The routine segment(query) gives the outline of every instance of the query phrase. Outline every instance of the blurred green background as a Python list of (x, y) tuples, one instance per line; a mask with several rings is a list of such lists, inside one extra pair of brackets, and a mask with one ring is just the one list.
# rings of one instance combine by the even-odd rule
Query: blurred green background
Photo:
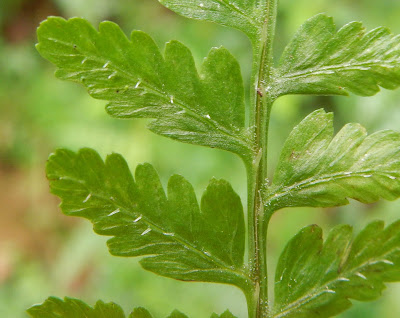
[[(107, 251), (104, 238), (94, 235), (88, 222), (62, 216), (58, 208), (58, 199), (49, 194), (44, 172), (47, 157), (55, 148), (64, 147), (76, 150), (82, 147), (93, 147), (103, 155), (112, 152), (122, 153), (133, 168), (140, 162), (148, 161), (155, 165), (164, 183), (172, 173), (180, 173), (192, 182), (199, 196), (212, 176), (229, 180), (245, 202), (245, 172), (239, 159), (226, 152), (182, 144), (155, 135), (146, 130), (146, 120), (123, 121), (108, 117), (104, 111), (105, 102), (92, 100), (81, 87), (55, 79), (53, 66), (39, 56), (34, 47), (36, 26), (49, 15), (78, 16), (86, 18), (96, 25), (103, 20), (116, 21), (127, 33), (134, 29), (144, 30), (152, 35), (160, 46), (172, 39), (178, 39), (191, 48), (198, 65), (211, 47), (224, 45), (240, 60), (245, 81), (249, 83), (250, 46), (245, 36), (237, 31), (215, 25), (182, 18), (164, 8), (155, 0), (0, 0), (0, 302), (0, 317), (22, 318), (28, 316), (23, 312), (31, 305), (45, 300), (49, 295), (78, 297), (92, 305), (97, 299), (119, 303), (127, 312), (137, 305), (149, 308), (155, 317), (166, 317), (175, 307), (193, 318), (209, 317), (212, 311), (219, 313), (228, 308), (240, 318), (246, 317), (245, 301), (239, 290), (229, 286), (211, 284), (178, 282), (143, 271), (135, 259), (112, 258)], [(323, 107), (327, 110), (334, 110), (337, 128), (348, 122), (359, 121), (371, 132), (384, 128), (399, 129), (400, 119), (400, 91), (383, 91), (372, 98), (342, 97), (286, 97), (279, 100), (273, 111), (270, 138), (270, 166), (272, 171), (284, 140), (294, 125), (312, 110)], [(400, 34), (400, 2), (396, 0), (312, 0), (280, 0), (276, 50), (278, 54), (302, 22), (313, 15), (323, 11), (334, 16), (338, 27), (352, 20), (362, 20), (369, 29), (383, 25)], [(327, 229), (338, 223), (351, 223), (357, 230), (373, 219), (383, 219), (388, 223), (400, 217), (400, 201), (371, 205), (363, 205), (353, 202), (346, 207), (327, 209), (286, 209), (273, 217), (269, 235), (270, 269), (274, 268), (277, 256), (289, 238), (305, 225), (316, 223)], [(400, 284), (389, 286), (380, 300), (366, 304), (356, 303), (342, 318), (400, 317)]]

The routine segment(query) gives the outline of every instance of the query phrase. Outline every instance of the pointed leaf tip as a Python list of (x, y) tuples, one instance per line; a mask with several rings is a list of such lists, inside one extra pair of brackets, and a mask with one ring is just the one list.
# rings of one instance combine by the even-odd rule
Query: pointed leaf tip
[(138, 307), (133, 310), (134, 311), (130, 314), (129, 318), (152, 318), (152, 316), (145, 308), (141, 307)]
[(177, 310), (175, 310), (167, 317), (170, 318), (189, 318), (184, 314), (182, 313)]
[(235, 316), (228, 310), (227, 310), (220, 315), (213, 313), (211, 316), (211, 318), (236, 318), (236, 316)]

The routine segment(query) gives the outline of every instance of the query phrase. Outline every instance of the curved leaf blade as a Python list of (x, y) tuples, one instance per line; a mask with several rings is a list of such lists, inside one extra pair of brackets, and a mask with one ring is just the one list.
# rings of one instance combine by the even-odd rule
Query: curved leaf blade
[(245, 233), (243, 209), (239, 197), (226, 181), (212, 179), (202, 198), (200, 209), (192, 186), (181, 176), (175, 175), (170, 178), (166, 195), (156, 172), (150, 164), (139, 165), (133, 178), (124, 159), (118, 154), (109, 155), (104, 162), (94, 150), (84, 148), (77, 153), (62, 149), (50, 156), (47, 166), (47, 176), (50, 181), (51, 191), (62, 199), (61, 208), (64, 214), (88, 218), (94, 225), (94, 231), (100, 235), (113, 236), (107, 243), (111, 254), (119, 256), (147, 256), (141, 260), (142, 267), (160, 275), (181, 280), (207, 281), (233, 284), (243, 289), (248, 287), (248, 280), (243, 268), (243, 261)]
[(380, 27), (367, 32), (360, 22), (352, 22), (346, 25), (336, 32), (336, 28), (333, 19), (323, 14), (319, 14), (304, 23), (286, 48), (275, 71), (276, 86), (274, 88), (276, 96), (291, 94), (344, 95), (350, 92), (362, 96), (371, 96), (380, 91), (379, 86), (388, 89), (394, 89), (400, 86), (400, 36), (394, 36), (388, 29)]
[(184, 1), (176, 0), (159, 0), (160, 3), (166, 7), (182, 16), (194, 19), (214, 22), (219, 24), (237, 29), (242, 31), (252, 39), (254, 39), (260, 28), (260, 12), (263, 2), (258, 0), (188, 0)]
[(50, 297), (42, 304), (33, 306), (27, 310), (29, 315), (34, 318), (126, 318), (122, 308), (114, 303), (105, 303), (100, 300), (96, 303), (94, 307), (91, 307), (82, 301), (77, 299), (66, 297), (63, 300), (56, 297)]
[(318, 110), (309, 115), (297, 126), (293, 130), (284, 144), (271, 188), (265, 197), (265, 204), (276, 210), (285, 207), (305, 206), (318, 207), (329, 207), (347, 204), (350, 198), (366, 203), (371, 203), (380, 199), (393, 200), (400, 196), (400, 133), (389, 130), (384, 130), (368, 135), (363, 127), (357, 124), (347, 124), (332, 139), (333, 131), (333, 114)]
[(339, 225), (331, 230), (327, 239), (323, 242), (321, 229), (315, 225), (304, 228), (293, 238), (288, 243), (279, 259), (275, 280), (275, 297), (274, 318), (306, 318), (320, 318), (334, 316), (348, 309), (351, 305), (350, 299), (362, 301), (369, 301), (378, 298), (385, 287), (384, 282), (400, 281), (400, 221), (396, 222), (385, 228), (383, 222), (377, 221), (370, 224), (352, 241), (352, 228), (347, 225)]
[(219, 148), (236, 153), (243, 157), (249, 157), (251, 152), (244, 131), (245, 118), (243, 82), (239, 64), (226, 48), (213, 48), (204, 62), (199, 73), (196, 69), (192, 54), (187, 47), (176, 41), (167, 42), (164, 57), (153, 40), (144, 32), (134, 30), (129, 40), (117, 25), (111, 22), (104, 22), (99, 25), (99, 31), (93, 28), (86, 20), (78, 18), (67, 20), (57, 17), (52, 17), (41, 23), (37, 32), (39, 41), (37, 48), (41, 55), (57, 66), (56, 76), (61, 79), (77, 82), (84, 85), (92, 97), (110, 102), (106, 107), (108, 113), (112, 116), (120, 118), (154, 118), (149, 128), (154, 132), (183, 142)]

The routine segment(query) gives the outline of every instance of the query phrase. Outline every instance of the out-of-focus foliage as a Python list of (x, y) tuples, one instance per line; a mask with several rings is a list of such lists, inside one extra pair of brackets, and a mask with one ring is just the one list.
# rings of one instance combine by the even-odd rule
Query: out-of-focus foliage
[[(127, 312), (137, 305), (154, 308), (153, 317), (166, 317), (175, 307), (193, 318), (207, 317), (211, 312), (222, 313), (228, 306), (236, 317), (246, 317), (245, 302), (239, 291), (222, 285), (187, 284), (170, 280), (143, 271), (135, 260), (111, 257), (104, 247), (104, 240), (92, 234), (87, 225), (62, 216), (57, 206), (58, 201), (48, 193), (48, 183), (44, 175), (45, 163), (49, 153), (57, 147), (66, 147), (74, 150), (86, 146), (96, 148), (102, 156), (115, 151), (123, 154), (131, 168), (144, 161), (151, 162), (159, 172), (164, 186), (169, 175), (178, 173), (186, 176), (199, 196), (212, 176), (227, 179), (243, 199), (245, 191), (245, 174), (239, 159), (223, 151), (181, 144), (146, 131), (144, 121), (123, 121), (111, 118), (104, 112), (105, 102), (92, 100), (81, 87), (54, 79), (54, 67), (40, 57), (34, 48), (36, 26), (49, 15), (60, 15), (66, 18), (77, 16), (86, 18), (96, 25), (103, 20), (116, 21), (128, 35), (132, 29), (142, 30), (151, 35), (162, 49), (165, 42), (176, 38), (192, 51), (198, 67), (212, 46), (224, 45), (240, 61), (245, 85), (249, 82), (250, 58), (250, 44), (242, 33), (209, 23), (189, 20), (174, 14), (160, 5), (157, 0), (70, 0), (0, 0), (0, 223), (0, 317), (27, 318), (24, 309), (44, 299), (49, 295), (78, 297), (92, 304), (99, 299), (118, 302)], [(324, 107), (326, 111), (335, 111), (335, 126), (340, 127), (349, 122), (358, 121), (371, 132), (386, 128), (399, 130), (400, 114), (400, 91), (385, 91), (367, 99), (360, 97), (308, 97), (288, 96), (280, 98), (272, 113), (270, 144), (270, 168), (274, 167), (284, 140), (301, 118), (315, 109)], [(362, 21), (369, 30), (381, 25), (389, 27), (394, 34), (400, 33), (400, 2), (391, 0), (342, 0), (334, 2), (326, 0), (314, 0), (311, 7), (309, 0), (281, 0), (275, 50), (280, 53), (301, 24), (313, 15), (323, 12), (334, 17), (338, 27), (352, 20)], [(270, 250), (278, 256), (288, 239), (306, 225), (316, 223), (326, 230), (338, 223), (351, 223), (357, 232), (373, 219), (380, 218), (389, 224), (399, 217), (400, 202), (389, 204), (383, 201), (373, 205), (361, 206), (356, 203), (322, 212), (315, 209), (286, 209), (273, 217), (270, 232)], [(378, 301), (360, 306), (355, 306), (341, 318), (400, 317), (400, 307), (398, 300), (399, 286), (389, 286), (385, 297)], [(158, 303), (157, 307), (152, 306), (155, 297)], [(193, 162), (190, 167), (184, 162)]]

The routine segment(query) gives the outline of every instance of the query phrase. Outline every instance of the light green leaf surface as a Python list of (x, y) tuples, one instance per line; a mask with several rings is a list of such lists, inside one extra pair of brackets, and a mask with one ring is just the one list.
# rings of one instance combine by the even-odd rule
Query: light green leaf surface
[(34, 306), (27, 310), (29, 315), (34, 318), (125, 318), (125, 315), (121, 307), (113, 303), (105, 303), (99, 300), (93, 308), (89, 306), (80, 300), (66, 297), (64, 300), (54, 297), (50, 297), (42, 304)]
[(293, 130), (284, 144), (271, 188), (265, 197), (265, 204), (275, 210), (285, 207), (303, 206), (322, 207), (337, 206), (347, 204), (350, 198), (366, 203), (371, 203), (381, 199), (394, 200), (400, 196), (400, 133), (389, 130), (378, 131), (369, 136), (360, 124), (347, 124), (333, 138), (333, 114), (318, 110), (310, 114), (297, 126)]
[(339, 225), (331, 230), (324, 244), (322, 238), (322, 230), (316, 225), (309, 226), (301, 230), (287, 245), (280, 257), (277, 268), (275, 282), (275, 297), (274, 318), (321, 318), (334, 316), (347, 309), (352, 305), (349, 299), (364, 301), (369, 301), (380, 297), (386, 282), (400, 281), (400, 220), (384, 229), (384, 222), (377, 221), (370, 224), (352, 241), (352, 228), (348, 225)]
[(162, 135), (184, 142), (224, 149), (238, 154), (242, 157), (249, 157), (251, 152), (244, 134), (245, 115), (243, 82), (238, 61), (224, 48), (213, 48), (197, 73), (191, 51), (177, 40), (166, 44), (164, 57), (154, 42), (145, 32), (133, 31), (129, 40), (118, 26), (111, 22), (102, 22), (97, 32), (86, 20), (78, 18), (67, 20), (57, 17), (52, 17), (41, 23), (37, 33), (39, 42), (37, 48), (41, 55), (57, 66), (56, 76), (61, 79), (77, 82), (85, 86), (92, 97), (110, 102), (106, 107), (109, 114), (119, 118), (143, 117), (157, 119), (149, 125), (150, 130)]
[(254, 39), (259, 31), (262, 21), (259, 20), (262, 15), (262, 10), (265, 5), (265, 1), (261, 0), (184, 0), (159, 0), (160, 3), (175, 12), (185, 17), (213, 22), (240, 30), (246, 34), (252, 39)]
[(396, 89), (400, 84), (400, 36), (394, 36), (387, 28), (379, 27), (367, 33), (360, 22), (351, 22), (337, 31), (333, 19), (323, 14), (319, 14), (305, 22), (301, 27), (290, 43), (285, 49), (275, 73), (276, 85), (273, 89), (275, 95), (295, 94), (348, 95), (348, 91), (361, 96), (370, 96), (376, 94), (379, 90), (379, 86), (388, 89)]
[(100, 235), (113, 236), (108, 242), (110, 253), (119, 256), (148, 256), (141, 260), (141, 264), (145, 269), (161, 275), (181, 280), (218, 282), (233, 284), (245, 289), (249, 281), (243, 270), (243, 261), (245, 234), (243, 208), (239, 197), (233, 190), (229, 183), (223, 180), (212, 179), (201, 199), (201, 206), (199, 207), (193, 188), (182, 176), (174, 175), (169, 179), (166, 195), (154, 168), (149, 164), (142, 164), (136, 168), (134, 180), (124, 159), (118, 154), (109, 155), (104, 163), (95, 150), (83, 149), (76, 153), (66, 150), (59, 150), (49, 158), (47, 166), (47, 176), (50, 181), (51, 191), (62, 199), (61, 208), (66, 215), (85, 217), (94, 224), (94, 231)]

